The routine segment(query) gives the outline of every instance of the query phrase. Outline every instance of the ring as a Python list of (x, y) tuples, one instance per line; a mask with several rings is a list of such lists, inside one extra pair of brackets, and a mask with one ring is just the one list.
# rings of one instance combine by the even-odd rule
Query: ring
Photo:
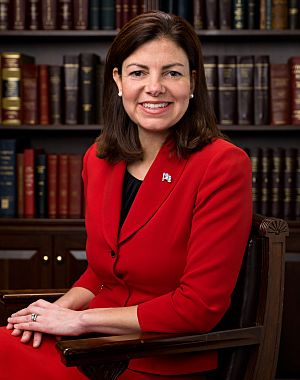
[(36, 322), (38, 315), (39, 314), (33, 313), (31, 315), (31, 320), (34, 322)]

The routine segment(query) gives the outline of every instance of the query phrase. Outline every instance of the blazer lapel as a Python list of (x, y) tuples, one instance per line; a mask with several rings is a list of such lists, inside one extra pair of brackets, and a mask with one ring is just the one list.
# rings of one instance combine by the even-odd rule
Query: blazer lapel
[(136, 232), (139, 229), (148, 222), (150, 218), (154, 215), (168, 196), (178, 181), (185, 166), (187, 161), (186, 159), (179, 159), (175, 152), (171, 153), (171, 148), (175, 145), (171, 140), (162, 147), (147, 174), (140, 188), (128, 214), (120, 231), (119, 242), (120, 243)]

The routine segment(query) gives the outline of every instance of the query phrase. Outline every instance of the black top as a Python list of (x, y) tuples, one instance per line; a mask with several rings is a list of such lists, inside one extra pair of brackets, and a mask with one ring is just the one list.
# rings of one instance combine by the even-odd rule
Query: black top
[(138, 179), (133, 176), (126, 170), (124, 178), (123, 188), (122, 201), (122, 205), (120, 223), (120, 228), (124, 222), (137, 193), (142, 183), (142, 181)]

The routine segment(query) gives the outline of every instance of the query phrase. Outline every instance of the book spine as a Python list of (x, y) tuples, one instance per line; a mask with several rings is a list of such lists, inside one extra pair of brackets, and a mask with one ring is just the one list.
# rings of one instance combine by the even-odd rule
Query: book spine
[(28, 28), (31, 30), (36, 30), (40, 29), (41, 22), (40, 21), (41, 16), (40, 12), (41, 12), (40, 4), (40, 0), (27, 0), (28, 10)]
[(89, 3), (89, 29), (92, 30), (99, 30), (101, 26), (100, 21), (100, 0), (90, 0)]
[(189, 22), (192, 23), (192, 9), (191, 2), (189, 2), (185, 0), (177, 0), (177, 14)]
[(272, 211), (272, 215), (270, 216), (281, 218), (284, 216), (283, 206), (284, 207), (283, 201), (284, 197), (284, 177), (285, 157), (285, 153), (284, 149), (280, 148), (275, 148), (273, 151), (272, 179), (272, 203), (271, 207)]
[(9, 28), (9, 0), (0, 0), (0, 30), (8, 30)]
[(204, 4), (205, 6), (204, 0), (194, 0), (193, 3), (193, 25), (196, 30), (200, 30), (205, 28), (205, 11)]
[(232, 3), (233, 11), (233, 29), (245, 29), (246, 27), (246, 5), (245, 0), (233, 0), (233, 5)]
[(272, 28), (272, 0), (266, 0), (266, 28), (267, 30), (271, 30)]
[(258, 29), (259, 27), (259, 2), (256, 0), (249, 0), (248, 3), (247, 22), (247, 28), (251, 30), (252, 29)]
[(68, 30), (72, 29), (73, 25), (72, 23), (73, 19), (73, 8), (72, 6), (73, 4), (71, 0), (58, 0), (58, 23), (59, 29), (64, 30)]
[(259, 12), (260, 16), (259, 21), (259, 28), (262, 30), (268, 29), (266, 27), (266, 20), (267, 4), (266, 5), (267, 0), (260, 0), (259, 7)]
[(298, 29), (300, 25), (299, 15), (300, 7), (300, 1), (298, 0), (289, 0), (288, 9), (288, 28), (292, 30)]
[(44, 64), (40, 64), (36, 67), (38, 67), (38, 94), (39, 108), (38, 106), (39, 112), (39, 123), (42, 125), (47, 125), (50, 123), (49, 110), (49, 82), (48, 65)]
[(261, 173), (262, 178), (261, 213), (266, 216), (272, 215), (272, 204), (271, 200), (272, 194), (272, 166), (273, 160), (272, 158), (273, 154), (273, 150), (270, 148), (263, 148), (262, 151), (262, 175)]
[(11, 217), (16, 216), (16, 209), (17, 205), (16, 198), (16, 188), (17, 184), (16, 179), (16, 139), (0, 139), (0, 216)]
[(48, 191), (47, 198), (48, 217), (51, 218), (56, 218), (58, 214), (57, 206), (58, 204), (58, 158), (57, 154), (48, 154), (47, 157), (47, 187)]
[(218, 29), (219, 25), (218, 22), (219, 18), (218, 13), (218, 1), (216, 0), (205, 0), (206, 18), (206, 26), (208, 30), (213, 30)]
[(256, 213), (261, 213), (261, 209), (262, 189), (262, 152), (261, 148), (257, 147), (256, 148), (252, 148), (250, 151), (250, 157), (252, 168), (252, 191), (253, 207), (253, 211)]
[(236, 108), (237, 102), (236, 98), (237, 94), (236, 69), (236, 56), (218, 56), (218, 95), (219, 105), (218, 109), (219, 113), (219, 123), (222, 125), (232, 125), (236, 123)]
[(58, 157), (58, 217), (63, 218), (67, 218), (68, 216), (68, 206), (69, 190), (69, 186), (68, 163), (68, 155), (66, 154), (59, 154)]
[(249, 125), (253, 124), (253, 112), (254, 108), (253, 101), (254, 101), (253, 97), (254, 79), (253, 81), (254, 73), (254, 63), (253, 56), (237, 56), (237, 100), (238, 122), (239, 125)]
[(22, 30), (26, 29), (26, 22), (25, 24), (26, 18), (25, 19), (26, 11), (26, 1), (24, 0), (13, 0), (11, 4), (12, 10), (11, 11), (12, 17), (11, 15), (12, 21), (12, 29), (17, 30)]
[(33, 148), (29, 148), (24, 150), (24, 217), (29, 218), (33, 218), (35, 215), (35, 176), (34, 150)]
[(290, 79), (289, 77), (290, 87), (290, 96), (291, 116), (291, 124), (294, 125), (299, 125), (300, 123), (300, 57), (290, 57), (288, 63), (289, 67)]
[(288, 0), (272, 0), (272, 29), (287, 29), (288, 27)]
[(294, 220), (296, 216), (295, 210), (297, 186), (296, 182), (297, 174), (297, 157), (298, 153), (296, 148), (286, 148), (285, 162), (284, 183), (284, 218), (291, 220)]
[(21, 93), (22, 115), (22, 124), (29, 125), (34, 125), (38, 124), (38, 120), (37, 89), (38, 78), (37, 71), (37, 64), (24, 64), (22, 68), (22, 76), (21, 87), (22, 91)]
[(210, 98), (211, 104), (217, 119), (218, 119), (218, 58), (215, 54), (214, 56), (205, 56), (203, 57), (204, 63), (204, 67), (206, 80), (208, 93)]
[(82, 167), (82, 155), (73, 154), (68, 156), (69, 174), (69, 191), (68, 214), (70, 218), (80, 218), (82, 215), (82, 179), (81, 175)]
[(53, 30), (57, 29), (57, 13), (58, 15), (57, 6), (57, 0), (42, 0), (41, 7), (41, 23), (42, 29), (47, 30)]
[(220, 0), (219, 3), (219, 26), (221, 30), (228, 30), (232, 28), (232, 4), (231, 0)]
[(88, 27), (88, 0), (73, 0), (73, 21), (74, 29), (77, 30), (86, 30)]
[(103, 95), (104, 79), (104, 75), (105, 65), (104, 63), (100, 61), (96, 68), (97, 83), (96, 92), (96, 123), (101, 125), (102, 124), (103, 124)]
[(36, 208), (36, 216), (42, 218), (46, 217), (47, 215), (46, 204), (47, 206), (47, 182), (46, 184), (47, 176), (47, 168), (46, 153), (37, 153), (35, 159), (35, 180), (36, 186), (35, 190), (36, 198), (35, 196)]
[(17, 180), (16, 178), (17, 184), (17, 216), (21, 218), (22, 217), (24, 216), (24, 154), (22, 153), (17, 153), (16, 163), (17, 169)]
[(270, 116), (272, 125), (285, 125), (290, 123), (290, 107), (289, 96), (290, 92), (289, 77), (289, 71), (288, 64), (270, 64)]
[[(113, 30), (116, 28), (115, 19), (116, 18), (115, 13), (115, 1), (113, 0), (102, 0), (101, 4), (100, 5), (100, 17), (101, 29), (106, 30)], [(127, 18), (129, 13), (128, 6), (128, 1), (127, 3), (127, 7), (125, 7), (125, 9), (123, 5), (123, 15), (122, 16), (124, 20), (124, 9), (127, 14)], [(123, 20), (121, 24), (124, 24)]]
[(300, 220), (300, 152), (298, 149), (297, 151), (297, 161), (296, 168), (297, 166), (296, 175), (296, 197), (295, 214), (295, 218), (296, 220)]
[(269, 56), (255, 56), (254, 59), (254, 125), (266, 125), (270, 123), (269, 116)]
[(49, 65), (48, 69), (49, 77), (49, 108), (50, 124), (60, 124), (62, 119), (62, 111), (61, 107), (62, 101), (62, 70), (61, 66), (57, 65)]
[(79, 81), (79, 57), (76, 55), (66, 55), (63, 57), (64, 79), (64, 104), (65, 120), (65, 124), (77, 124), (78, 120), (78, 103)]
[[(122, 25), (124, 25), (128, 22), (130, 17), (129, 10), (129, 0), (122, 0)], [(101, 28), (104, 29), (104, 27)]]
[(117, 32), (118, 30), (119, 32), (123, 25), (123, 9), (122, 0), (116, 0), (115, 5), (115, 25)]
[(129, 3), (129, 18), (131, 19), (135, 17), (140, 13), (138, 13), (139, 11), (138, 3), (139, 1), (137, 0), (130, 0)]

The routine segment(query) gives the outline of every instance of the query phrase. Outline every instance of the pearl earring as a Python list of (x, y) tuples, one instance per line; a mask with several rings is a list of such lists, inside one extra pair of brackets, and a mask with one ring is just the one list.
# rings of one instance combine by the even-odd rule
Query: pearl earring
[(194, 98), (194, 94), (190, 94), (190, 99)]
[(120, 97), (122, 97), (122, 90), (119, 90), (118, 95)]

